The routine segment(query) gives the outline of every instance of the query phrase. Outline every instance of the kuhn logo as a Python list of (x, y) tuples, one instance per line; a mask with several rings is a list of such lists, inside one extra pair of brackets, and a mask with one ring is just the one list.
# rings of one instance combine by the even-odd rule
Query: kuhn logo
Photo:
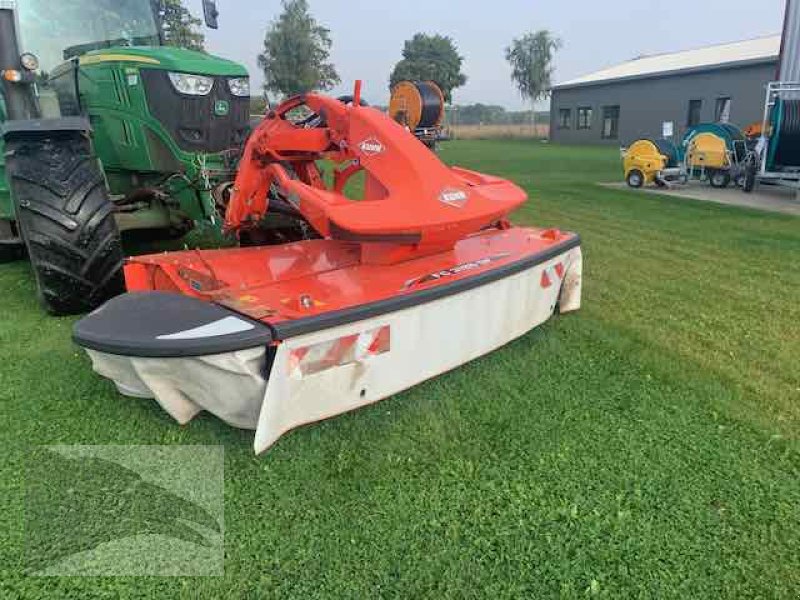
[(455, 189), (446, 189), (441, 192), (440, 197), (441, 202), (459, 208), (463, 207), (468, 199), (468, 195), (466, 191)]
[(372, 138), (360, 142), (359, 149), (365, 154), (369, 156), (380, 154), (384, 151), (384, 147), (382, 143), (376, 139)]

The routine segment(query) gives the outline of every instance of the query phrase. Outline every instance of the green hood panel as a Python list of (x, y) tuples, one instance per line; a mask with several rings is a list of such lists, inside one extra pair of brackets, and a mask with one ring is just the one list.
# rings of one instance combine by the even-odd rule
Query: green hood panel
[(179, 48), (166, 46), (156, 47), (151, 46), (139, 47), (115, 47), (91, 51), (80, 57), (80, 64), (85, 66), (107, 62), (128, 62), (151, 68), (157, 68), (172, 71), (215, 76), (244, 77), (248, 76), (247, 70), (241, 65), (235, 62), (200, 52)]

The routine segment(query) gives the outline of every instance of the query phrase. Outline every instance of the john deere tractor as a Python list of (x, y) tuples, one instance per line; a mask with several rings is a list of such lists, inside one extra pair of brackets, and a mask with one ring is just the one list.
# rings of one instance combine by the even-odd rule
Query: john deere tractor
[[(207, 54), (164, 45), (161, 3), (151, 0), (0, 0), (0, 231), (0, 261), (28, 255), (43, 306), (54, 315), (88, 311), (123, 288), (121, 231), (146, 231), (150, 237), (178, 237), (199, 226), (218, 226), (218, 207), (227, 200), (237, 156), (249, 130), (249, 80), (244, 66)], [(217, 28), (217, 11), (213, 0), (203, 1), (207, 27)]]

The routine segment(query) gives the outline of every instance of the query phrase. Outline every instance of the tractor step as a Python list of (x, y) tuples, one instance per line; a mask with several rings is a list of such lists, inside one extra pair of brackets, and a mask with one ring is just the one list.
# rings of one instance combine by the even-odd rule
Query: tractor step
[(25, 248), (23, 240), (17, 237), (0, 239), (0, 263), (13, 262), (22, 259), (25, 253)]

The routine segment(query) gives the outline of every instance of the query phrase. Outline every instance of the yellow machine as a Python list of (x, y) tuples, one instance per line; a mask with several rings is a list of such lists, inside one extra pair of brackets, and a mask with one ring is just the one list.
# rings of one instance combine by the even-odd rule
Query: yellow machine
[(670, 159), (653, 141), (641, 138), (628, 147), (623, 156), (623, 163), (626, 183), (631, 187), (638, 188), (648, 184), (662, 185), (663, 179), (661, 175), (666, 168)]
[(707, 180), (712, 187), (724, 188), (733, 180), (739, 181), (743, 173), (745, 159), (747, 155), (746, 139), (741, 130), (731, 124), (715, 123), (707, 123), (695, 126), (686, 133), (679, 148), (667, 140), (655, 140), (642, 139), (635, 142), (626, 150), (623, 156), (625, 179), (629, 186), (637, 188), (652, 183), (663, 187), (676, 180), (684, 183), (691, 178)]
[(440, 136), (442, 124), (444, 117), (444, 94), (436, 83), (429, 81), (400, 81), (392, 89), (389, 110), (390, 117), (406, 127), (428, 146), (433, 148)]
[(723, 139), (711, 133), (699, 133), (690, 140), (686, 150), (686, 163), (689, 168), (696, 169), (729, 169), (731, 165), (726, 144)]

